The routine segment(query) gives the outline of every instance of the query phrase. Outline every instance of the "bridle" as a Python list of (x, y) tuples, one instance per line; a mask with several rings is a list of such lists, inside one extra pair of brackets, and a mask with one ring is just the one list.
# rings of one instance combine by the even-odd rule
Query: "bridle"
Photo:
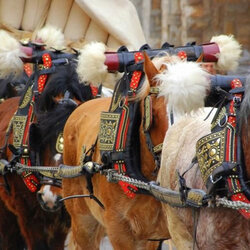
[(153, 145), (153, 144), (150, 133), (150, 129), (153, 122), (154, 116), (153, 118), (152, 101), (152, 96), (153, 96), (157, 97), (159, 93), (159, 87), (151, 87), (148, 94), (144, 99), (144, 103), (143, 104), (144, 108), (143, 127), (144, 132), (146, 139), (146, 143), (148, 147), (149, 150), (153, 156), (155, 164), (156, 165), (153, 174), (156, 175), (160, 167), (161, 157), (163, 142), (157, 145)]

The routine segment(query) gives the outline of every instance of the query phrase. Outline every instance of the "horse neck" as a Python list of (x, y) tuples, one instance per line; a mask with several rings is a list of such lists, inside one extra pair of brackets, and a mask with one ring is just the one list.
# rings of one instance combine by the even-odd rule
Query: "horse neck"
[[(163, 97), (158, 98), (158, 97), (153, 96), (152, 99), (152, 113), (153, 119), (149, 132), (152, 142), (153, 145), (156, 146), (162, 143), (163, 143), (166, 132), (168, 128), (168, 122), (166, 109), (166, 105)], [(146, 141), (146, 137), (143, 126), (143, 118), (141, 123), (140, 130), (140, 142), (141, 164), (141, 169), (146, 178), (150, 179), (154, 179), (155, 177), (155, 173), (153, 173), (156, 167), (154, 159), (152, 154), (149, 149)], [(144, 111), (143, 104), (141, 104), (142, 115), (144, 115)]]

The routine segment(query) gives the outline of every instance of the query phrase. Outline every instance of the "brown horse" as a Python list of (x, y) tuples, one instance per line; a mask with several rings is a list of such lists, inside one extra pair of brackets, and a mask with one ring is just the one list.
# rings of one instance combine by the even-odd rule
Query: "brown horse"
[[(107, 182), (105, 177), (97, 173), (92, 179), (94, 194), (102, 203), (105, 209), (102, 209), (93, 199), (73, 199), (65, 201), (66, 208), (71, 217), (72, 237), (72, 241), (77, 249), (98, 249), (100, 238), (98, 234), (100, 226), (104, 228), (109, 238), (114, 249), (156, 249), (159, 243), (147, 241), (150, 239), (156, 239), (169, 238), (167, 223), (163, 216), (160, 204), (154, 197), (143, 194), (136, 194), (135, 198), (131, 199), (126, 196), (119, 185)], [(139, 136), (140, 147), (141, 173), (149, 180), (155, 180), (155, 176), (156, 162), (147, 144), (147, 139), (144, 132), (143, 121), (143, 117), (147, 115), (144, 109), (144, 98), (151, 94), (152, 104), (152, 114), (153, 120), (149, 132), (153, 145), (158, 145), (163, 142), (163, 139), (168, 128), (168, 122), (165, 102), (165, 98), (158, 96), (158, 92), (151, 93), (152, 90), (158, 89), (157, 83), (154, 77), (160, 73), (145, 54), (145, 71), (148, 80), (143, 83), (140, 93), (131, 102), (140, 101), (140, 127), (138, 132)], [(98, 134), (100, 123), (100, 116), (102, 111), (107, 111), (110, 105), (111, 99), (101, 99), (97, 100), (92, 100), (83, 104), (72, 113), (67, 122), (64, 129), (64, 164), (73, 166), (81, 164), (83, 145), (88, 150), (94, 145)], [(63, 179), (63, 197), (80, 194), (88, 194), (87, 184), (85, 176), (69, 179)], [(95, 162), (101, 163), (99, 145), (98, 141), (91, 159)], [(159, 69), (166, 58), (162, 58), (156, 63)], [(137, 150), (136, 145), (133, 145), (134, 150)]]
[[(164, 213), (167, 219), (169, 232), (174, 243), (178, 249), (241, 249), (248, 250), (250, 245), (250, 220), (245, 218), (237, 211), (230, 208), (214, 207), (197, 209), (185, 208), (179, 208), (173, 207), (167, 204), (163, 204)], [(161, 186), (174, 190), (179, 190), (176, 171), (182, 174), (187, 171), (184, 176), (188, 187), (193, 188), (206, 190), (198, 165), (196, 163), (189, 171), (188, 169), (192, 160), (196, 154), (196, 142), (202, 137), (211, 133), (211, 120), (204, 121), (204, 117), (199, 114), (195, 116), (186, 116), (180, 120), (167, 131), (164, 143), (162, 155), (162, 162), (158, 177)], [(245, 177), (249, 181), (250, 173), (250, 142), (249, 137), (250, 125), (249, 121), (250, 117), (250, 83), (245, 85), (245, 96), (242, 103), (240, 112), (242, 144), (244, 154), (245, 166)]]
[[(1, 181), (0, 192), (1, 204), (0, 208), (1, 218), (0, 230), (1, 236), (1, 245), (3, 249), (22, 249), (26, 246), (29, 249), (64, 249), (64, 242), (70, 225), (70, 221), (68, 215), (63, 207), (53, 213), (43, 210), (38, 203), (36, 193), (32, 193), (28, 190), (20, 176), (15, 173), (8, 173), (4, 176), (0, 176)], [(30, 135), (32, 142), (29, 142), (37, 147), (30, 150), (36, 150), (40, 154), (41, 164), (53, 166), (57, 164), (55, 157), (56, 152), (55, 147), (55, 142), (59, 133), (61, 132), (69, 114), (76, 108), (77, 104), (73, 104), (68, 100), (73, 98), (79, 103), (92, 98), (91, 88), (83, 86), (79, 84), (77, 75), (71, 64), (64, 66), (57, 66), (57, 72), (51, 75), (36, 107), (37, 127), (34, 133)], [(0, 143), (1, 147), (4, 145), (6, 130), (13, 115), (17, 110), (19, 102), (19, 97), (8, 99), (0, 105)], [(60, 103), (57, 102), (58, 97), (63, 96), (66, 90), (70, 92), (70, 97)], [(7, 147), (1, 156), (5, 155), (5, 159), (10, 160), (13, 155)], [(13, 134), (11, 133), (7, 143), (12, 143), (13, 138)]]

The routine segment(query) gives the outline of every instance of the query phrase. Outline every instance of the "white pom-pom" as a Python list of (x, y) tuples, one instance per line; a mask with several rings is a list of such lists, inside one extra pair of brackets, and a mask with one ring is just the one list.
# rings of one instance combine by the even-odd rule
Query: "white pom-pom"
[(47, 25), (37, 32), (36, 36), (36, 40), (40, 40), (44, 43), (46, 44), (46, 48), (48, 49), (53, 48), (63, 48), (64, 46), (64, 35), (61, 30), (53, 26), (49, 25)]
[(23, 70), (23, 63), (20, 57), (24, 57), (25, 56), (21, 50), (21, 46), (19, 42), (5, 31), (4, 30), (0, 30), (0, 78), (4, 78), (9, 76), (11, 73), (14, 77), (15, 76), (19, 75)]
[(107, 67), (104, 63), (106, 58), (104, 53), (106, 50), (106, 48), (104, 44), (99, 42), (92, 42), (90, 43), (85, 45), (81, 51), (80, 50), (80, 55), (78, 59), (77, 73), (81, 82), (86, 82), (90, 83), (90, 82), (95, 85), (103, 82), (105, 79), (108, 73)]
[(160, 96), (164, 96), (168, 103), (168, 109), (171, 110), (180, 115), (194, 111), (204, 106), (204, 101), (207, 91), (209, 88), (209, 79), (208, 81), (209, 74), (200, 67), (200, 65), (194, 62), (181, 61), (177, 63), (171, 64), (166, 64), (167, 68), (166, 70), (156, 76), (156, 80), (157, 80), (160, 87)]
[(217, 64), (219, 69), (222, 70), (229, 71), (233, 71), (237, 69), (242, 51), (241, 46), (235, 39), (232, 34), (228, 36), (226, 35), (218, 35), (220, 36), (216, 36), (212, 37), (211, 42), (214, 42), (219, 46), (220, 52), (217, 56), (218, 60)]

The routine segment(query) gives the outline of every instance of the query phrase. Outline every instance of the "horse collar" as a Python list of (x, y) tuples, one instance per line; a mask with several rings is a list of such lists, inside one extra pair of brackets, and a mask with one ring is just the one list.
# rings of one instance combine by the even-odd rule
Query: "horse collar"
[[(234, 79), (231, 84), (232, 91), (230, 91), (231, 95), (226, 105), (218, 111), (212, 123), (212, 133), (205, 136), (198, 140), (196, 148), (197, 157), (203, 180), (206, 185), (209, 194), (224, 196), (230, 196), (232, 201), (241, 201), (246, 203), (250, 203), (250, 191), (245, 183), (243, 173), (243, 163), (241, 155), (242, 154), (241, 143), (241, 139), (239, 133), (236, 128), (239, 109), (243, 93), (242, 85), (239, 79)], [(245, 218), (250, 218), (250, 212), (245, 209), (241, 209), (240, 212)]]
[[(34, 73), (29, 79), (26, 89), (22, 97), (21, 97), (18, 109), (12, 120), (13, 126), (13, 135), (14, 133), (13, 141), (13, 145), (16, 149), (20, 149), (21, 154), (20, 157), (20, 162), (29, 166), (31, 165), (31, 161), (30, 156), (28, 144), (29, 144), (29, 130), (30, 126), (34, 120), (34, 104), (36, 96), (36, 93), (41, 93), (45, 86), (47, 78), (47, 74), (38, 74), (40, 75)], [(39, 181), (37, 177), (30, 171), (26, 171), (22, 173), (22, 177), (25, 184), (31, 192), (37, 191), (39, 185)], [(42, 57), (43, 62), (43, 66), (42, 66), (44, 70), (51, 68), (52, 64), (51, 58), (49, 54), (45, 53)], [(30, 71), (25, 67), (24, 69), (27, 74), (30, 75)]]
[[(147, 179), (142, 175), (140, 167), (140, 140), (138, 131), (139, 131), (141, 121), (140, 106), (139, 102), (130, 102), (130, 97), (135, 96), (137, 91), (144, 79), (144, 73), (140, 71), (135, 71), (129, 74), (125, 73), (121, 80), (116, 85), (111, 103), (109, 112), (102, 112), (101, 117), (101, 122), (99, 135), (100, 149), (102, 157), (102, 163), (109, 168), (114, 168), (117, 172), (140, 180), (147, 181)], [(134, 198), (137, 192), (146, 192), (130, 184), (123, 181), (119, 181), (120, 186), (129, 198)], [(140, 52), (135, 54), (135, 61), (139, 62), (143, 60), (143, 56)]]

